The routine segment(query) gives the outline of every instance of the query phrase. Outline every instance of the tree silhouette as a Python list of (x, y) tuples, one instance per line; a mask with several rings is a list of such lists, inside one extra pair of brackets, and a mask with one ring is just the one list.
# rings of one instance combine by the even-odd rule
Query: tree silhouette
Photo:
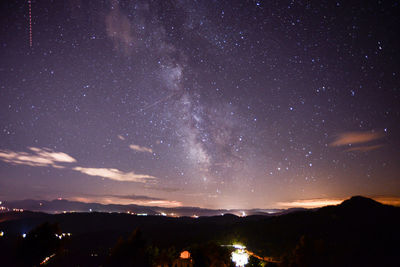
[(133, 266), (142, 267), (151, 266), (151, 251), (146, 247), (146, 243), (142, 236), (142, 232), (138, 229), (135, 229), (126, 241), (120, 237), (117, 243), (111, 251), (111, 254), (107, 263), (107, 266)]
[(18, 241), (17, 252), (17, 256), (22, 266), (31, 266), (38, 265), (46, 258), (58, 252), (62, 244), (60, 239), (55, 234), (61, 234), (60, 226), (56, 223), (52, 224), (45, 222), (27, 233), (25, 237), (21, 237)]
[(228, 249), (224, 247), (222, 247), (217, 244), (213, 242), (207, 243), (193, 246), (192, 250), (193, 252), (192, 254), (195, 267), (201, 266), (205, 266), (222, 267), (230, 266), (231, 262), (230, 257), (230, 253)]

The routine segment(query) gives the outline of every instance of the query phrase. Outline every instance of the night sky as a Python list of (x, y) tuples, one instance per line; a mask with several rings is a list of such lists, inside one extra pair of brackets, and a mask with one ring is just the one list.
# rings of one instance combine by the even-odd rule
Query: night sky
[(61, 1), (35, 0), (31, 2), (32, 42), (30, 47), (29, 1), (0, 1), (0, 200), (65, 198), (71, 200), (161, 206), (195, 206), (213, 208), (272, 208), (302, 205), (315, 201), (330, 201), (357, 195), (393, 200), (400, 197), (400, 110), (399, 1), (263, 1), (229, 1), (77, 0)]

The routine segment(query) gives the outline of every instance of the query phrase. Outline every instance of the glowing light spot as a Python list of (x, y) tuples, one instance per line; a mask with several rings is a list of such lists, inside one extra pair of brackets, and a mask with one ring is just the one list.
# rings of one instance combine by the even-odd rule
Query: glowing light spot
[(245, 266), (248, 262), (249, 255), (246, 253), (244, 249), (246, 247), (243, 247), (239, 245), (234, 245), (235, 248), (238, 247), (238, 249), (236, 251), (232, 252), (231, 257), (232, 260), (235, 264), (235, 266), (240, 267)]
[(188, 251), (184, 251), (180, 253), (180, 258), (183, 259), (190, 259), (190, 253)]
[(245, 249), (246, 247), (242, 245), (238, 244), (234, 244), (233, 247), (237, 249)]

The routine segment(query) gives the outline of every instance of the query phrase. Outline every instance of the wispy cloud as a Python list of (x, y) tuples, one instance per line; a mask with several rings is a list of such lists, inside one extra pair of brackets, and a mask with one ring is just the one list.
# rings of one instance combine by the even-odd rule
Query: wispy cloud
[(355, 151), (362, 152), (366, 152), (378, 149), (384, 146), (382, 145), (368, 145), (364, 146), (352, 147), (346, 150), (346, 151), (350, 152)]
[(15, 165), (24, 165), (34, 167), (50, 167), (62, 169), (70, 169), (92, 176), (96, 176), (117, 181), (147, 183), (156, 180), (157, 178), (153, 176), (145, 174), (138, 174), (132, 171), (130, 172), (124, 172), (115, 168), (96, 168), (76, 166), (77, 165), (77, 160), (68, 154), (61, 152), (57, 152), (47, 148), (27, 147), (31, 152), (22, 152), (3, 149), (0, 149), (0, 159), (1, 161)]
[(337, 138), (329, 145), (332, 146), (343, 146), (347, 145), (360, 144), (369, 142), (382, 138), (384, 135), (380, 133), (376, 132), (346, 132), (337, 136)]
[(59, 163), (75, 163), (77, 160), (67, 154), (62, 152), (56, 152), (48, 148), (43, 148), (29, 147), (30, 152), (23, 152), (7, 150), (0, 150), (0, 160), (9, 163), (16, 165), (22, 165), (43, 167), (50, 166), (56, 168), (65, 168)]
[(96, 176), (113, 180), (117, 181), (134, 182), (146, 183), (150, 180), (154, 180), (157, 178), (155, 177), (150, 175), (144, 174), (137, 174), (133, 172), (124, 172), (114, 168), (92, 168), (78, 167), (74, 167), (73, 170), (92, 176)]
[[(153, 153), (153, 150), (151, 148), (147, 147), (134, 144), (130, 144), (129, 147), (131, 149), (138, 152), (142, 152)], [(121, 141), (125, 141), (126, 139), (123, 135), (119, 135), (117, 136)]]
[(135, 204), (146, 205), (152, 206), (171, 207), (175, 207), (182, 206), (182, 203), (178, 201), (170, 200), (159, 198), (142, 195), (110, 195), (110, 197), (114, 197), (115, 198), (129, 200), (134, 201)]
[(129, 145), (129, 147), (133, 150), (140, 152), (144, 152), (153, 153), (153, 150), (150, 148), (145, 147), (133, 144)]
[(157, 191), (168, 192), (176, 192), (182, 190), (182, 188), (168, 187), (159, 187), (155, 186), (157, 187), (151, 186), (145, 186), (146, 188)]
[(115, 204), (119, 204), (128, 205), (132, 204), (139, 205), (148, 206), (171, 207), (178, 207), (182, 206), (182, 203), (178, 201), (164, 199), (153, 197), (141, 195), (111, 195), (113, 194), (107, 195), (89, 195), (72, 197), (68, 198), (71, 200), (89, 203)]
[(112, 197), (122, 199), (137, 200), (154, 201), (164, 200), (164, 199), (153, 197), (148, 196), (144, 195), (139, 195), (132, 194), (128, 195), (103, 195), (107, 197)]

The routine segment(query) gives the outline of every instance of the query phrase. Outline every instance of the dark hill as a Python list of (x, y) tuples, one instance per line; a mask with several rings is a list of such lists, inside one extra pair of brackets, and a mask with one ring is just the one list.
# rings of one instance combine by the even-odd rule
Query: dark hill
[(144, 206), (132, 204), (127, 205), (117, 204), (110, 204), (90, 203), (66, 200), (64, 199), (59, 199), (50, 201), (26, 199), (27, 200), (14, 201), (10, 202), (6, 201), (2, 204), (11, 210), (14, 209), (22, 209), (26, 210), (50, 213), (75, 212), (87, 212), (91, 211), (102, 212), (118, 212), (125, 213), (128, 211), (132, 213), (153, 215), (168, 214), (174, 214), (180, 216), (191, 216), (195, 215), (200, 216), (217, 216), (230, 213), (233, 214), (240, 215), (244, 212), (249, 215), (265, 215), (285, 213), (291, 212), (293, 210), (271, 209), (234, 210), (216, 209), (210, 209), (195, 207), (172, 207), (172, 208), (152, 206)]
[(384, 204), (381, 203), (374, 200), (373, 199), (361, 196), (354, 196), (349, 199), (344, 201), (339, 205), (343, 207), (345, 206), (354, 207), (380, 207), (384, 205)]
[[(161, 248), (174, 247), (178, 250), (213, 241), (219, 244), (231, 244), (235, 241), (239, 241), (247, 246), (251, 251), (264, 256), (272, 256), (282, 260), (280, 266), (396, 266), (400, 245), (400, 234), (398, 228), (400, 224), (400, 208), (384, 205), (373, 200), (358, 196), (347, 200), (336, 206), (329, 206), (314, 210), (302, 210), (279, 216), (250, 216), (241, 218), (233, 215), (193, 218), (186, 217), (174, 218), (159, 216), (136, 216), (123, 213), (70, 213), (53, 215), (38, 213), (11, 213), (14, 219), (0, 223), (0, 230), (6, 233), (7, 238), (0, 239), (0, 251), (7, 251), (14, 238), (45, 222), (58, 223), (63, 232), (71, 232), (72, 236), (67, 246), (70, 265), (78, 265), (84, 262), (86, 266), (101, 265), (120, 236), (126, 237), (135, 229), (139, 227), (148, 243)], [(94, 253), (98, 256), (95, 262), (88, 256)]]
[(381, 208), (390, 207), (376, 201), (372, 199), (360, 196), (354, 196), (349, 199), (344, 201), (339, 206), (343, 209), (347, 209), (351, 211), (369, 212), (372, 210), (376, 210)]

